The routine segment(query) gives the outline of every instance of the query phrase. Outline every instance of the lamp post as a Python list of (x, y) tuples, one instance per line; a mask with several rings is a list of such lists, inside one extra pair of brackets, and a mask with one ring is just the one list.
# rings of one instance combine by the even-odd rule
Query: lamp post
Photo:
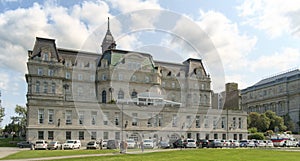
[(120, 149), (120, 153), (124, 153), (125, 151), (125, 145), (123, 137), (123, 103), (121, 103), (121, 142)]

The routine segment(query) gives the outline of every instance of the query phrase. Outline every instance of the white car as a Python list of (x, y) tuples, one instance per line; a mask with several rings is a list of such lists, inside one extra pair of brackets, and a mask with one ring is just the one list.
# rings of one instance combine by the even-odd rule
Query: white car
[(152, 149), (156, 146), (154, 140), (150, 139), (145, 139), (144, 138), (143, 143), (144, 148), (151, 148)]
[(48, 144), (47, 141), (43, 140), (37, 140), (35, 145), (35, 149), (42, 149), (46, 150), (48, 148)]
[(131, 139), (127, 139), (126, 141), (128, 150), (129, 149), (132, 149), (137, 147), (135, 140)]
[(185, 148), (196, 148), (196, 141), (193, 139), (188, 139), (184, 140), (184, 144), (183, 142)]
[(274, 147), (273, 142), (270, 140), (264, 140), (265, 146), (268, 147)]
[(81, 144), (80, 140), (67, 140), (65, 144), (64, 142), (63, 148), (64, 146), (64, 149), (80, 149), (81, 145)]

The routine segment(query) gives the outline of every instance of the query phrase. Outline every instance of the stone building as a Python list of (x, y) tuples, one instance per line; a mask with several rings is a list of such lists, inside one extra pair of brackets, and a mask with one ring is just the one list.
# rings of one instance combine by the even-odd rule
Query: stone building
[[(26, 80), (28, 85), (27, 100), (28, 116), (27, 139), (31, 141), (39, 139), (64, 141), (70, 139), (80, 139), (84, 143), (90, 140), (102, 139), (106, 140), (111, 139), (121, 140), (131, 138), (137, 141), (148, 138), (152, 138), (156, 140), (174, 140), (181, 137), (200, 139), (247, 139), (247, 114), (239, 111), (229, 110), (229, 113), (212, 107), (212, 99), (211, 78), (204, 68), (201, 60), (191, 58), (181, 63), (155, 61), (150, 54), (146, 53), (116, 49), (116, 44), (109, 28), (102, 43), (103, 54), (68, 49), (56, 48), (55, 39), (37, 38), (33, 50), (28, 52), (28, 56)], [(229, 123), (232, 128), (228, 131)]]
[(277, 115), (282, 116), (288, 114), (294, 122), (296, 126), (295, 131), (299, 132), (300, 104), (300, 73), (299, 68), (288, 72), (271, 77), (263, 79), (254, 85), (247, 88), (241, 91), (242, 99), (242, 108), (249, 112), (255, 112), (262, 113), (268, 110), (274, 111)]

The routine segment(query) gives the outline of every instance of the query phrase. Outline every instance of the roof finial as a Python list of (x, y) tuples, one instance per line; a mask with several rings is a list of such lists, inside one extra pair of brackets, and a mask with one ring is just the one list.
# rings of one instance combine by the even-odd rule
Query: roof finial
[(110, 30), (109, 17), (108, 18), (108, 30)]

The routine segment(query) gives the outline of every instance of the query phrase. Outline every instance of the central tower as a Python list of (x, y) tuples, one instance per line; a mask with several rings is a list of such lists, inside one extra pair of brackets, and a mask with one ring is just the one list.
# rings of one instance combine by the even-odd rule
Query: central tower
[(111, 49), (115, 49), (116, 48), (116, 44), (114, 39), (110, 31), (110, 27), (109, 16), (108, 18), (108, 25), (106, 34), (104, 38), (101, 46), (102, 48), (102, 54), (107, 50)]

